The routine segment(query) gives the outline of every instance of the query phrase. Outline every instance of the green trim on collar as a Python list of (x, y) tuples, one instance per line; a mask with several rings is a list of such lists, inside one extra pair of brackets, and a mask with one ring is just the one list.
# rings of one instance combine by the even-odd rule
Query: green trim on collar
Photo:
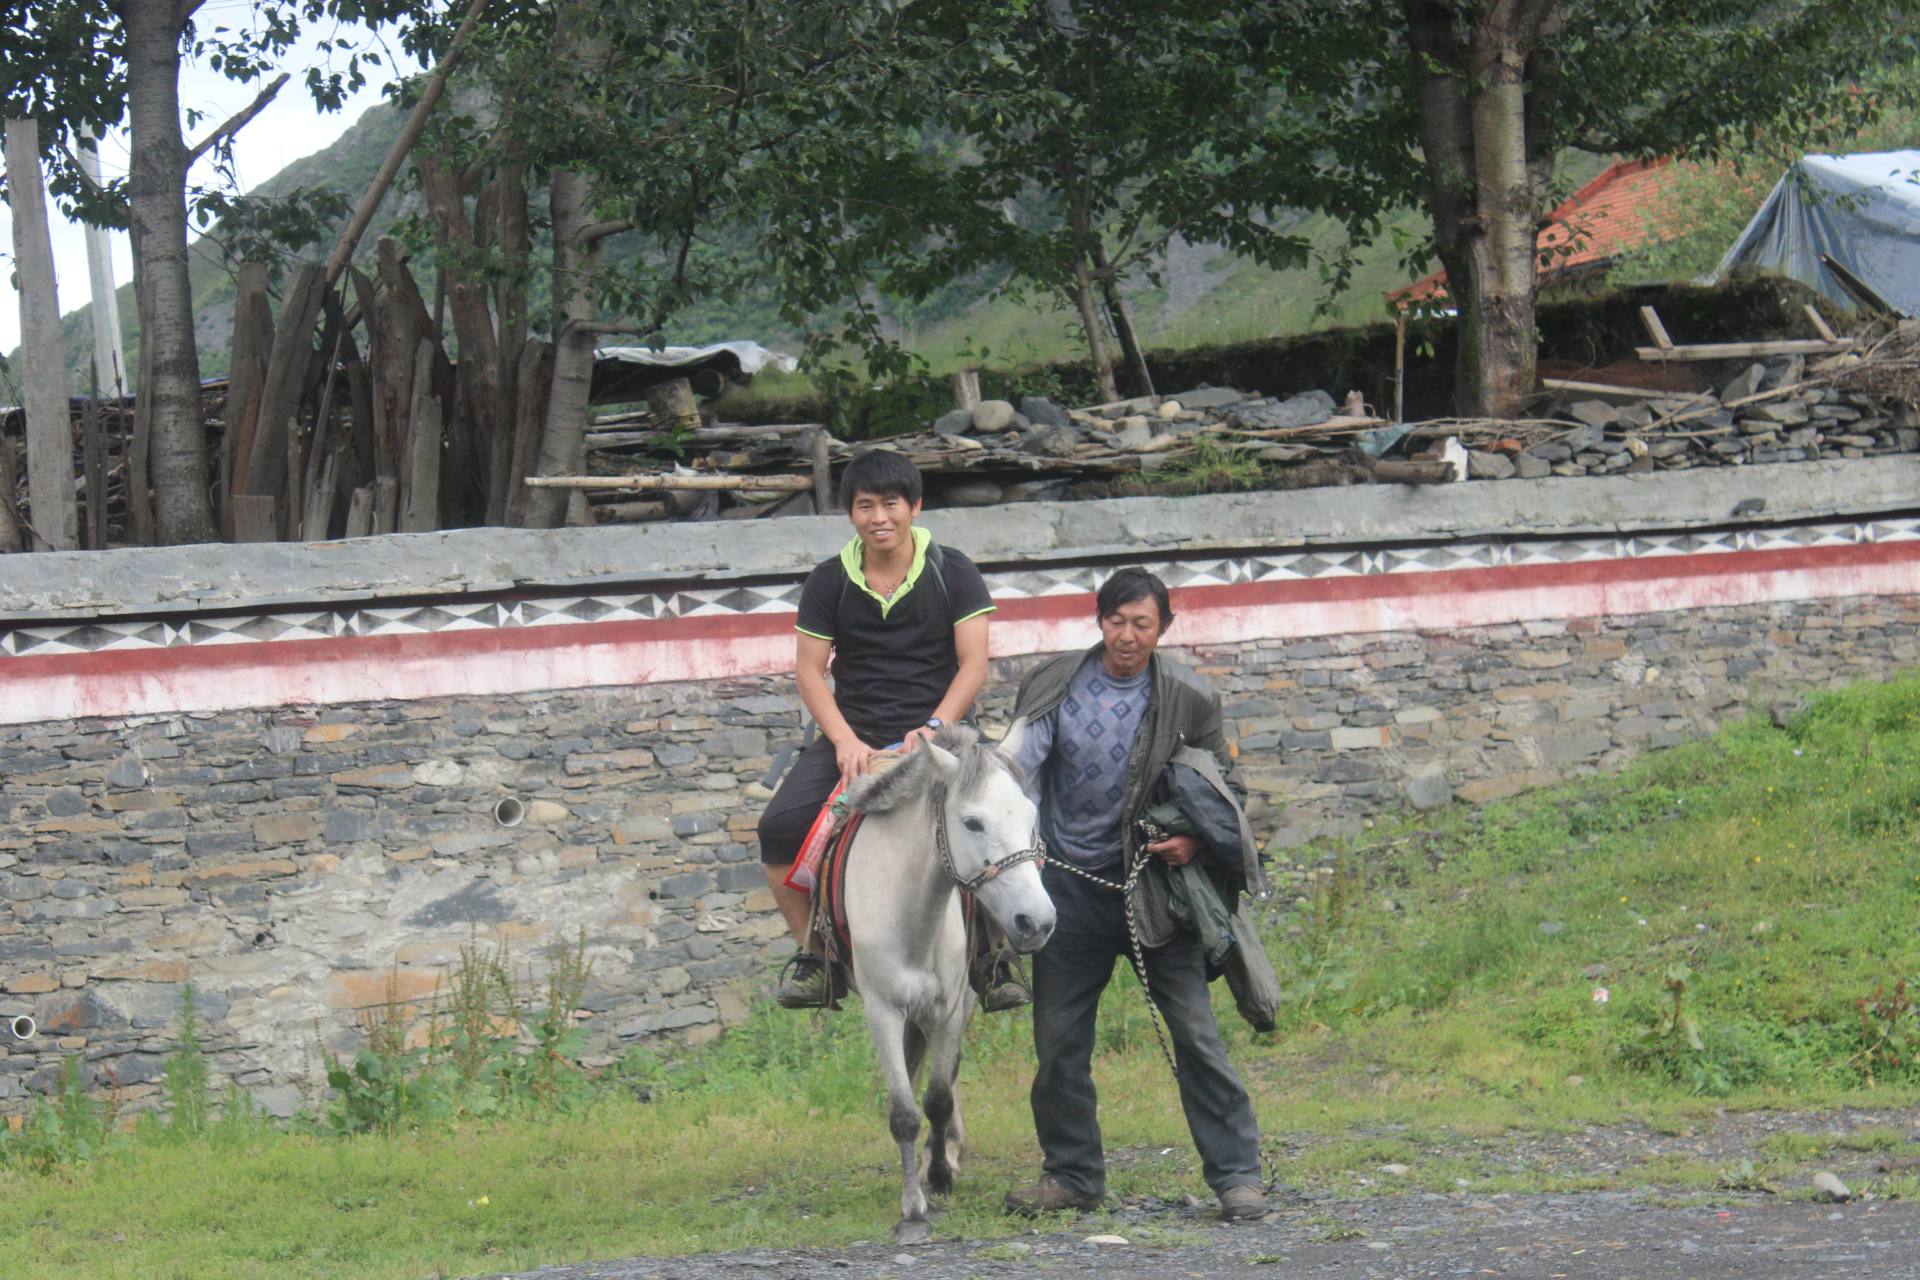
[(840, 552), (841, 564), (851, 583), (879, 604), (883, 620), (887, 617), (892, 606), (906, 597), (916, 584), (925, 567), (927, 552), (932, 540), (931, 532), (918, 526), (911, 526), (910, 531), (914, 544), (914, 555), (907, 575), (891, 598), (882, 597), (867, 584), (863, 569), (863, 544), (857, 534)]

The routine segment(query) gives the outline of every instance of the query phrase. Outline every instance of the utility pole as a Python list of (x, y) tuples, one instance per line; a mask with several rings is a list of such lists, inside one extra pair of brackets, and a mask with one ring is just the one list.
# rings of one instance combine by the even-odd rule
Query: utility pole
[(78, 547), (73, 438), (43, 176), (39, 160), (38, 126), (32, 119), (8, 119), (5, 125), (5, 149), (25, 371), (24, 391), (32, 536), (34, 550), (72, 550)]

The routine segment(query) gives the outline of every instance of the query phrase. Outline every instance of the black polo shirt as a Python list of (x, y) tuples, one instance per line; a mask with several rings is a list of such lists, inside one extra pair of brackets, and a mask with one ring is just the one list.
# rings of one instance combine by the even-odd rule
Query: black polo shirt
[(883, 600), (867, 586), (861, 567), (862, 544), (856, 536), (838, 555), (817, 565), (807, 579), (798, 608), (797, 630), (834, 644), (830, 666), (838, 709), (854, 731), (871, 746), (886, 747), (927, 721), (954, 680), (958, 666), (953, 631), (959, 623), (995, 610), (980, 571), (965, 555), (949, 547), (936, 547), (928, 531), (914, 526), (915, 555), (907, 577), (890, 600)]

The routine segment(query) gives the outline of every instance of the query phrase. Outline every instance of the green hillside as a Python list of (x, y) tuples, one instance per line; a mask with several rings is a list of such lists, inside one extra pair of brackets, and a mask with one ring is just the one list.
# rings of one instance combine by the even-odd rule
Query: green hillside
[[(1316, 267), (1280, 272), (1236, 259), (1216, 246), (1176, 243), (1155, 266), (1158, 285), (1140, 277), (1127, 288), (1143, 341), (1159, 347), (1213, 344), (1372, 320), (1383, 315), (1382, 293), (1408, 279), (1389, 238), (1362, 251), (1352, 288), (1320, 309), (1327, 294)], [(938, 371), (963, 365), (1028, 363), (1078, 356), (1084, 352), (1077, 316), (1062, 301), (1045, 295), (993, 294), (985, 281), (978, 295), (957, 287), (925, 307), (899, 309), (912, 319), (898, 330), (902, 341)], [(369, 110), (329, 147), (293, 162), (254, 191), (255, 196), (274, 198), (302, 188), (327, 188), (355, 199), (370, 183), (401, 124), (399, 112), (384, 103)], [(770, 288), (696, 304), (678, 316), (667, 338), (683, 344), (749, 338), (793, 351), (800, 337), (782, 319)], [(197, 332), (203, 377), (219, 376), (229, 368), (234, 278), (219, 249), (219, 227), (191, 249)], [(85, 392), (91, 347), (91, 307), (82, 307), (62, 319), (74, 391)], [(383, 204), (359, 249), (363, 257), (397, 220), (418, 210), (420, 197), (402, 182)], [(133, 288), (127, 283), (117, 293), (130, 367), (138, 368), (139, 333)], [(1338, 244), (1339, 230), (1328, 218), (1304, 218), (1300, 227), (1322, 251)], [(608, 244), (611, 265), (645, 252), (630, 236)], [(1394, 229), (1416, 237), (1424, 228), (1411, 214)], [(536, 316), (544, 303), (544, 279), (533, 287)], [(314, 244), (303, 252), (317, 257), (327, 246)]]
[[(367, 189), (400, 126), (399, 112), (383, 103), (369, 109), (329, 147), (292, 163), (258, 186), (252, 195), (272, 199), (302, 188), (323, 187), (355, 198)], [(225, 374), (230, 362), (234, 279), (218, 248), (219, 227), (208, 236), (195, 241), (190, 249), (196, 327), (203, 377)], [(86, 391), (92, 346), (92, 306), (87, 304), (63, 317), (62, 330), (66, 343), (72, 390)], [(116, 292), (129, 369), (138, 369), (140, 336), (133, 284), (125, 283)], [(364, 254), (401, 214), (417, 203), (417, 196), (396, 190), (383, 203), (361, 245)], [(319, 256), (326, 248), (311, 245), (306, 252)], [(83, 281), (68, 286), (84, 294)]]

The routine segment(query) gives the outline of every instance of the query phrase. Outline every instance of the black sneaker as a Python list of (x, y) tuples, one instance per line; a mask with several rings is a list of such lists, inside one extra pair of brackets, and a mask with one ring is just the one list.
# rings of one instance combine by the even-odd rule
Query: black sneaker
[(800, 950), (783, 967), (776, 995), (777, 1004), (787, 1008), (831, 1008), (847, 991), (844, 979), (839, 973), (830, 973), (827, 962), (808, 951)]

